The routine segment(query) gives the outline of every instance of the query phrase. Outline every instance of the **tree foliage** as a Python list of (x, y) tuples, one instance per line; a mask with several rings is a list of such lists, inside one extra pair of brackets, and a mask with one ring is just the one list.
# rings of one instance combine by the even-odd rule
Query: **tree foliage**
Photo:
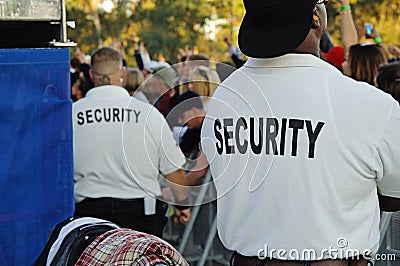
[[(230, 35), (236, 42), (239, 27), (244, 13), (242, 0), (66, 0), (68, 20), (76, 20), (76, 29), (69, 29), (68, 37), (77, 43), (85, 53), (90, 53), (100, 46), (119, 43), (125, 47), (128, 62), (132, 62), (134, 50), (130, 40), (133, 35), (145, 42), (147, 48), (154, 59), (160, 53), (172, 62), (176, 62), (176, 56), (178, 49), (186, 46), (193, 47), (200, 52), (210, 55), (213, 59), (222, 61), (227, 59), (226, 46), (222, 40), (224, 35)], [(396, 0), (351, 0), (353, 16), (357, 26), (367, 22), (372, 23), (385, 42), (396, 44), (400, 44), (400, 2)], [(340, 5), (337, 1), (327, 5), (329, 17), (329, 31), (335, 43), (340, 45), (340, 18), (339, 13)], [(100, 7), (104, 1), (113, 1), (114, 7), (112, 11), (108, 13)]]
[[(350, 1), (352, 8), (352, 14), (357, 28), (363, 27), (364, 23), (371, 23), (381, 36), (385, 43), (400, 45), (400, 1), (396, 0), (354, 0)], [(334, 2), (334, 3), (328, 5), (327, 7), (329, 22), (329, 31), (336, 43), (340, 45), (340, 18), (339, 13), (340, 7), (339, 3)], [(365, 39), (360, 40), (365, 42)]]

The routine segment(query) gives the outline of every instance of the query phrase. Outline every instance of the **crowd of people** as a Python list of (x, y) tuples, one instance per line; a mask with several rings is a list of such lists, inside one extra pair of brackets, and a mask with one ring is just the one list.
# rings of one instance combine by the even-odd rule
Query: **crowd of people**
[[(231, 56), (231, 61), (221, 63), (211, 62), (208, 56), (204, 54), (192, 54), (190, 49), (183, 52), (178, 57), (179, 63), (172, 65), (166, 61), (158, 61), (152, 60), (142, 41), (139, 46), (134, 41), (136, 66), (128, 66), (124, 58), (123, 63), (126, 68), (126, 76), (123, 80), (122, 86), (133, 96), (151, 104), (157, 107), (165, 117), (173, 107), (176, 98), (186, 91), (192, 91), (204, 97), (202, 101), (207, 101), (221, 82), (227, 78), (231, 73), (242, 66), (245, 62), (245, 58), (238, 47), (232, 43), (231, 38), (225, 36), (224, 40)], [(344, 74), (358, 81), (364, 81), (388, 93), (388, 87), (383, 87), (377, 83), (378, 73), (384, 74), (387, 69), (397, 69), (400, 62), (400, 48), (392, 44), (385, 44), (375, 28), (369, 35), (366, 28), (362, 26), (355, 27), (350, 10), (341, 10), (342, 22), (342, 46), (334, 46), (329, 33), (325, 33), (320, 43), (321, 59), (331, 64)], [(94, 87), (89, 75), (90, 65), (88, 61), (89, 54), (85, 56), (78, 47), (75, 56), (70, 62), (71, 78), (71, 93), (73, 102), (83, 98), (89, 90)], [(390, 82), (397, 83), (396, 79), (386, 80), (386, 84)], [(141, 86), (146, 79), (150, 80), (149, 84)], [(389, 75), (382, 75), (386, 78), (393, 77)], [(163, 73), (156, 73), (164, 68)], [(162, 84), (150, 84), (160, 82)]]
[[(364, 82), (391, 95), (395, 100), (400, 101), (400, 47), (385, 44), (376, 29), (355, 26), (348, 0), (341, 0), (341, 46), (334, 46), (326, 30), (326, 15), (321, 7), (326, 1), (316, 1), (312, 7), (312, 26), (301, 41), (292, 47), (270, 43), (264, 47), (246, 43), (245, 39), (239, 39), (239, 47), (235, 45), (229, 37), (224, 38), (232, 60), (224, 63), (212, 62), (206, 54), (194, 54), (187, 50), (180, 55), (178, 64), (172, 65), (164, 60), (152, 60), (143, 42), (137, 43), (132, 39), (135, 52), (136, 66), (128, 66), (124, 53), (113, 48), (103, 47), (95, 52), (88, 63), (80, 50), (76, 50), (76, 57), (71, 60), (71, 92), (74, 108), (75, 206), (77, 216), (89, 216), (111, 221), (121, 226), (161, 237), (165, 223), (166, 201), (175, 207), (174, 222), (186, 225), (191, 218), (189, 194), (185, 187), (199, 185), (209, 169), (209, 154), (205, 154), (200, 147), (201, 132), (209, 114), (226, 124), (208, 124), (204, 127), (215, 134), (218, 154), (234, 154), (235, 150), (230, 141), (235, 139), (239, 151), (251, 143), (252, 150), (262, 149), (261, 119), (258, 147), (253, 140), (238, 142), (239, 132), (227, 131), (228, 127), (235, 128), (233, 122), (226, 118), (220, 120), (215, 99), (235, 105), (240, 102), (234, 95), (217, 88), (226, 79), (233, 88), (241, 82), (231, 83), (240, 76), (238, 68), (252, 77), (261, 88), (264, 83), (278, 86), (277, 80), (287, 87), (291, 78), (301, 78), (292, 68), (302, 60), (328, 72), (346, 88), (355, 87), (354, 91), (343, 97), (350, 97), (352, 93), (367, 103), (374, 94), (383, 105), (390, 101), (366, 88), (364, 96), (362, 90), (364, 85), (353, 83), (343, 76), (348, 76), (351, 80)], [(280, 152), (276, 139), (281, 122), (280, 137), (284, 136), (287, 122), (293, 131), (292, 156), (297, 157), (297, 143), (293, 136), (306, 127), (310, 143), (307, 160), (314, 159), (314, 151), (318, 135), (331, 121), (325, 111), (319, 110), (326, 117), (315, 125), (305, 116), (315, 116), (306, 106), (302, 112), (293, 107), (303, 95), (296, 92), (286, 98), (273, 89), (271, 95), (275, 102), (268, 100), (278, 116), (286, 113), (282, 106), (290, 110), (295, 109), (304, 120), (268, 118), (267, 122), (267, 155), (271, 144), (275, 155), (285, 155), (285, 140), (281, 141)], [(257, 246), (245, 243), (251, 235), (255, 242), (260, 232), (247, 233), (243, 228), (252, 228), (249, 224), (239, 230), (236, 222), (226, 220), (244, 218), (242, 213), (229, 213), (228, 204), (239, 201), (243, 209), (249, 208), (250, 201), (242, 196), (243, 191), (233, 191), (218, 204), (220, 234), (223, 244), (234, 251), (234, 265), (253, 265)], [(256, 132), (253, 119), (248, 123), (242, 116), (236, 123), (236, 130)], [(278, 160), (279, 169), (271, 167), (271, 173), (280, 176), (284, 175), (278, 171), (291, 171), (287, 165)], [(262, 76), (256, 69), (268, 68), (267, 63), (275, 66), (277, 70), (266, 70), (274, 81)], [(226, 162), (217, 160), (212, 168), (213, 174), (224, 176), (219, 168)], [(249, 31), (253, 22), (249, 16), (242, 32), (242, 38)], [(255, 217), (261, 217), (272, 226), (273, 222), (261, 210)], [(303, 88), (304, 95), (324, 96), (322, 91), (313, 93)], [(169, 188), (162, 190), (158, 180), (163, 177)], [(286, 68), (293, 75), (285, 79), (285, 74), (277, 71)], [(296, 197), (303, 183), (299, 178), (298, 182), (299, 190), (289, 189)], [(313, 172), (304, 167), (292, 162), (293, 168)], [(278, 238), (269, 237), (270, 242), (278, 245), (282, 243)], [(341, 227), (322, 217), (334, 230)], [(290, 209), (294, 205), (285, 200), (279, 203)], [(249, 198), (257, 195), (272, 202), (277, 200), (253, 193)], [(269, 202), (265, 207), (281, 215)], [(319, 147), (323, 150), (329, 145), (325, 139)], [(332, 196), (334, 177), (327, 195)], [(253, 12), (253, 6), (249, 4), (245, 7), (249, 13)], [(273, 179), (272, 183), (283, 191), (282, 186)], [(325, 81), (315, 76), (322, 88)], [(264, 60), (277, 59), (276, 61), (256, 61), (254, 57)], [(311, 78), (311, 73), (304, 71), (304, 77)], [(302, 57), (298, 54), (311, 55), (313, 59)], [(347, 99), (348, 103), (356, 105), (356, 100)], [(356, 138), (363, 134), (352, 130)], [(333, 68), (322, 65), (322, 61), (329, 63)], [(346, 115), (338, 112), (337, 116), (346, 119)], [(347, 169), (346, 161), (337, 159)], [(339, 105), (341, 95), (333, 101)], [(266, 235), (271, 234), (270, 229), (263, 229)], [(395, 196), (389, 193), (380, 197)], [(358, 243), (352, 235), (348, 237)], [(317, 74), (323, 75), (322, 71), (317, 70)], [(231, 169), (241, 166), (240, 162)], [(336, 173), (338, 171), (323, 165)], [(289, 226), (290, 222), (280, 221)], [(362, 124), (361, 129), (369, 129)], [(353, 116), (361, 119), (358, 113)], [(261, 170), (253, 169), (255, 174)], [(276, 100), (285, 99), (285, 103)], [(217, 183), (217, 192), (221, 187)], [(254, 223), (256, 227), (262, 224)]]

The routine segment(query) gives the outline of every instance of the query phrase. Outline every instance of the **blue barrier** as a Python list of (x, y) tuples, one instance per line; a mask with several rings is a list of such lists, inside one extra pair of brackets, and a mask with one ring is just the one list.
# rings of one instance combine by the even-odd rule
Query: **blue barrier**
[(42, 49), (0, 49), (0, 241), (0, 265), (32, 265), (44, 246), (51, 230), (55, 225), (73, 214), (73, 163), (71, 109), (69, 77), (69, 49), (44, 48)]

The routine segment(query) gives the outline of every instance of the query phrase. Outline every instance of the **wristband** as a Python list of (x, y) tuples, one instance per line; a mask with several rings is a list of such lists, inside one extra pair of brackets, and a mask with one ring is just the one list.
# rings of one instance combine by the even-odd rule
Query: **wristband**
[(185, 199), (180, 201), (176, 200), (176, 205), (175, 203), (174, 207), (179, 210), (184, 210), (189, 208), (189, 202), (188, 198)]
[(382, 42), (382, 41), (381, 37), (376, 37), (374, 40), (375, 43), (378, 44)]
[(175, 205), (174, 206), (175, 208), (179, 210), (183, 210), (191, 208), (189, 206)]
[(344, 11), (351, 10), (351, 9), (350, 5), (344, 5), (342, 6), (341, 7), (341, 11)]

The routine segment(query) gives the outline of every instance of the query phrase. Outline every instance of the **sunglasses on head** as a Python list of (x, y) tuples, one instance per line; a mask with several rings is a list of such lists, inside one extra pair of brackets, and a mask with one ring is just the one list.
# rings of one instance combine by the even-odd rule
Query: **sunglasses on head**
[(206, 81), (210, 81), (209, 80), (207, 73), (207, 72), (202, 69), (199, 69), (199, 74), (204, 78), (205, 78)]
[(329, 1), (330, 0), (318, 0), (316, 4), (327, 4)]

